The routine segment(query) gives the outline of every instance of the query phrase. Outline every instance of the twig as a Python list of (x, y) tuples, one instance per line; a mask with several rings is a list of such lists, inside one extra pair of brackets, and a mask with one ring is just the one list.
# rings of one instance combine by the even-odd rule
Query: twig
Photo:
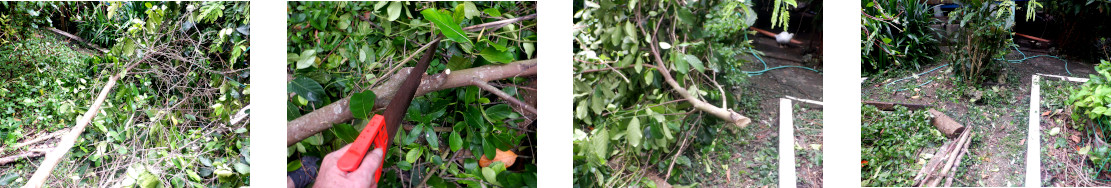
[(521, 107), (525, 110), (534, 114), (537, 114), (537, 110), (533, 107), (504, 92), (497, 88), (490, 85), (485, 81), (480, 80), (476, 79), (472, 79), (472, 84), (488, 92), (492, 93), (501, 98), (512, 103)]
[(11, 148), (20, 148), (46, 140), (51, 139), (57, 137), (61, 135), (69, 130), (69, 128), (64, 128), (66, 129), (59, 130), (48, 134), (43, 136), (38, 137), (34, 139), (16, 144)]

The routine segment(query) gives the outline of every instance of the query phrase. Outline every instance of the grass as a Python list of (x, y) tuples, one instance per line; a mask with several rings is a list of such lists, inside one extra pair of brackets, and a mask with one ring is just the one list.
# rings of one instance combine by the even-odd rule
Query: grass
[(794, 134), (796, 142), (795, 151), (796, 164), (795, 164), (798, 187), (822, 187), (823, 145), (823, 133), (822, 108), (809, 108), (796, 103), (793, 108), (795, 129)]

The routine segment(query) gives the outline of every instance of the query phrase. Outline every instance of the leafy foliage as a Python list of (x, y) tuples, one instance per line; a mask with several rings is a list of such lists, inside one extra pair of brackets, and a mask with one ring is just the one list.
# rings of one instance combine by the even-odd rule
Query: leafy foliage
[[(350, 109), (356, 119), (347, 123), (337, 124), (288, 148), (289, 171), (300, 169), (302, 156), (322, 157), (352, 142), (366, 124), (368, 119), (382, 110), (372, 108), (381, 93), (376, 94), (368, 89), (380, 85), (394, 67), (412, 65), (402, 60), (412, 55), (420, 56), (424, 51), (415, 51), (441, 34), (445, 37), (437, 49), (432, 49), (435, 55), (426, 73), (431, 74), (511, 62), (535, 57), (536, 19), (520, 21), (495, 29), (468, 31), (461, 29), (467, 26), (536, 14), (534, 2), (427, 2), (381, 1), (377, 2), (288, 2), (288, 48), (289, 91), (291, 95), (287, 102), (287, 116), (292, 120), (346, 97), (350, 97)], [(518, 112), (504, 101), (474, 86), (432, 92), (421, 96), (415, 96), (397, 133), (392, 134), (393, 144), (387, 152), (384, 167), (395, 167), (396, 171), (383, 170), (379, 187), (419, 186), (427, 176), (427, 185), (435, 187), (468, 186), (536, 187), (535, 126), (528, 126), (533, 120)], [(498, 82), (511, 86), (502, 88), (503, 92), (519, 98), (527, 93), (536, 93), (521, 88), (533, 79), (519, 77)], [(512, 151), (532, 158), (520, 158), (514, 163), (495, 162), (486, 167), (478, 164), (483, 155), (493, 158), (501, 151)]]
[(945, 137), (937, 130), (929, 124), (930, 115), (924, 111), (910, 111), (902, 106), (897, 106), (893, 112), (884, 112), (871, 105), (862, 105), (861, 146), (861, 186), (873, 187), (880, 186), (911, 186), (918, 167), (913, 166), (919, 158), (916, 154), (923, 148), (929, 146), (935, 146), (941, 143)]
[[(714, 0), (682, 2), (645, 0), (623, 1), (602, 0), (595, 3), (588, 1), (574, 10), (576, 29), (572, 32), (575, 39), (574, 112), (574, 157), (573, 184), (578, 187), (654, 186), (654, 182), (639, 174), (652, 167), (663, 179), (676, 153), (668, 153), (679, 147), (683, 138), (693, 138), (683, 154), (677, 157), (670, 179), (673, 183), (694, 184), (707, 181), (698, 177), (722, 169), (714, 161), (729, 161), (718, 157), (733, 150), (721, 142), (736, 141), (719, 135), (726, 123), (713, 116), (687, 112), (694, 109), (673, 92), (665, 81), (663, 74), (669, 74), (694, 96), (702, 98), (712, 104), (727, 108), (740, 106), (733, 95), (721, 89), (737, 87), (746, 78), (739, 68), (745, 61), (737, 56), (760, 53), (753, 49), (751, 40), (737, 40), (756, 33), (746, 31), (757, 20), (750, 1)], [(649, 48), (657, 45), (663, 62), (658, 62)], [(775, 150), (757, 156), (762, 159), (775, 157)], [(775, 168), (774, 164), (752, 164), (754, 168)], [(670, 72), (661, 72), (658, 66), (667, 66)], [(775, 179), (775, 173), (760, 176)]]
[[(248, 25), (249, 2), (221, 2), (225, 14), (209, 23), (201, 24), (184, 24), (188, 19), (178, 19), (194, 12), (187, 6), (200, 6), (201, 2), (3, 2), (0, 14), (11, 15), (23, 25), (13, 27), (23, 41), (0, 45), (0, 64), (14, 64), (23, 70), (0, 83), (0, 108), (4, 108), (0, 120), (0, 145), (9, 146), (18, 141), (72, 126), (93, 101), (109, 77), (123, 71), (124, 65), (137, 64), (131, 73), (119, 81), (92, 122), (54, 173), (54, 177), (88, 177), (77, 180), (58, 182), (64, 187), (125, 186), (151, 187), (217, 186), (230, 187), (249, 185), (250, 157), (248, 122), (231, 120), (237, 114), (250, 114), (244, 108), (250, 100), (248, 61), (249, 35), (245, 32), (219, 32)], [(111, 52), (104, 53), (69, 45), (62, 37), (40, 28), (47, 27), (76, 30), (79, 35), (94, 33), (112, 38), (99, 38), (91, 42), (113, 47)], [(4, 167), (4, 173), (28, 176), (35, 167), (31, 161)], [(30, 148), (3, 148), (7, 151), (25, 150)], [(197, 41), (198, 47), (180, 41)], [(75, 22), (91, 25), (71, 27)], [(189, 51), (184, 54), (169, 50)]]
[(862, 25), (862, 73), (866, 74), (875, 73), (879, 70), (897, 68), (910, 68), (919, 69), (921, 66), (935, 61), (933, 57), (939, 53), (937, 30), (930, 26), (939, 23), (937, 19), (933, 18), (932, 9), (925, 1), (880, 1), (862, 0), (863, 12), (861, 17)]
[(1083, 119), (1092, 120), (1093, 124), (1098, 123), (1099, 128), (1094, 130), (1107, 130), (1111, 129), (1111, 63), (1105, 60), (1096, 66), (1097, 74), (1088, 75), (1090, 80), (1085, 83), (1076, 91), (1069, 95), (1068, 103), (1072, 105), (1074, 110), (1072, 116), (1075, 121), (1084, 122)]
[[(1014, 45), (1011, 31), (1015, 22), (1015, 14), (1014, 9), (1016, 5), (1014, 1), (1007, 0), (997, 4), (992, 1), (974, 1), (966, 3), (960, 8), (950, 13), (949, 24), (959, 24), (960, 28), (949, 37), (954, 40), (957, 47), (947, 58), (956, 75), (967, 83), (978, 83), (995, 78), (1002, 67), (1000, 63), (994, 60), (1010, 52), (1009, 48)], [(1036, 3), (1027, 4), (1027, 9), (1033, 9)]]

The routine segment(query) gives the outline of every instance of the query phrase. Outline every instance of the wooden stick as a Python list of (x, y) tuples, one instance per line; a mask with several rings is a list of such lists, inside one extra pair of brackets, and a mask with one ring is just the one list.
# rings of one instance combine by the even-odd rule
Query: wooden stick
[[(971, 140), (972, 139), (968, 139), (966, 142), (965, 147), (960, 150), (960, 154), (958, 154), (956, 163), (954, 164), (953, 168), (959, 168), (962, 161), (963, 160), (961, 160), (966, 153), (968, 153), (968, 148), (970, 144)], [(956, 170), (952, 170), (949, 174), (946, 179), (947, 179), (946, 182), (945, 187), (951, 187), (952, 183), (953, 183)], [(974, 133), (970, 133), (970, 137), (974, 136)]]
[(912, 185), (916, 186), (920, 185), (926, 174), (935, 170), (937, 166), (939, 166), (943, 159), (941, 158), (949, 152), (951, 146), (956, 145), (951, 142), (944, 144), (940, 147), (938, 149), (930, 159), (926, 165), (925, 163), (914, 178), (914, 182)]
[(953, 138), (960, 135), (964, 133), (965, 127), (948, 116), (941, 112), (933, 109), (930, 109), (927, 111), (935, 117), (930, 120), (931, 124), (948, 137)]
[(130, 70), (140, 63), (135, 62), (125, 68), (119, 73), (110, 78), (90, 107), (84, 114), (82, 118), (78, 120), (75, 126), (70, 132), (63, 136), (61, 141), (59, 141), (57, 147), (46, 155), (46, 157), (38, 167), (36, 171), (24, 186), (24, 188), (36, 188), (41, 187), (46, 180), (51, 174), (52, 171), (73, 146), (77, 138), (96, 115), (107, 96), (119, 79), (127, 75)]
[[(770, 37), (775, 38), (776, 36), (776, 34), (772, 32), (754, 27), (750, 27), (750, 29), (751, 29), (758, 32), (758, 33), (763, 34)], [(795, 39), (791, 39), (790, 43), (796, 44), (800, 45), (803, 44), (802, 42)]]
[(908, 110), (912, 110), (912, 111), (930, 108), (933, 106), (929, 105), (920, 104), (898, 103), (888, 102), (868, 101), (864, 101), (861, 103), (874, 106), (881, 110), (888, 111), (893, 111), (895, 106), (903, 106), (908, 108)]
[(489, 85), (486, 81), (476, 79), (472, 79), (473, 85), (477, 86), (482, 89), (494, 94), (499, 97), (516, 105), (520, 106), (527, 111), (537, 115), (537, 110), (533, 107), (521, 101), (493, 86)]
[[(956, 154), (961, 152), (951, 152), (951, 156), (944, 167), (939, 173), (938, 175), (943, 175), (947, 174), (951, 170), (953, 165), (957, 159)], [(966, 148), (969, 143), (968, 140), (971, 140), (971, 132), (966, 130), (963, 134), (962, 139), (959, 143), (960, 148)], [(938, 177), (933, 179), (929, 185), (929, 187), (936, 187), (940, 182), (942, 178)]]
[(33, 149), (24, 153), (19, 154), (6, 157), (0, 158), (0, 165), (2, 165), (17, 161), (24, 158), (29, 158), (38, 157), (46, 154), (50, 149), (48, 148), (46, 149)]

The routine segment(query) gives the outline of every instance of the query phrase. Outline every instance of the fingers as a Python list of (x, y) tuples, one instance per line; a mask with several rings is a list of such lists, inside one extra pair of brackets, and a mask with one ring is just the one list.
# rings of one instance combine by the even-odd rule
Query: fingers
[(356, 173), (365, 174), (367, 178), (374, 178), (374, 173), (381, 165), (383, 158), (383, 150), (376, 148), (366, 155), (361, 163), (359, 168), (355, 171)]
[(350, 146), (350, 144), (341, 148), (330, 153), (325, 156), (322, 163), (322, 167), (334, 167), (339, 159), (346, 152)]

